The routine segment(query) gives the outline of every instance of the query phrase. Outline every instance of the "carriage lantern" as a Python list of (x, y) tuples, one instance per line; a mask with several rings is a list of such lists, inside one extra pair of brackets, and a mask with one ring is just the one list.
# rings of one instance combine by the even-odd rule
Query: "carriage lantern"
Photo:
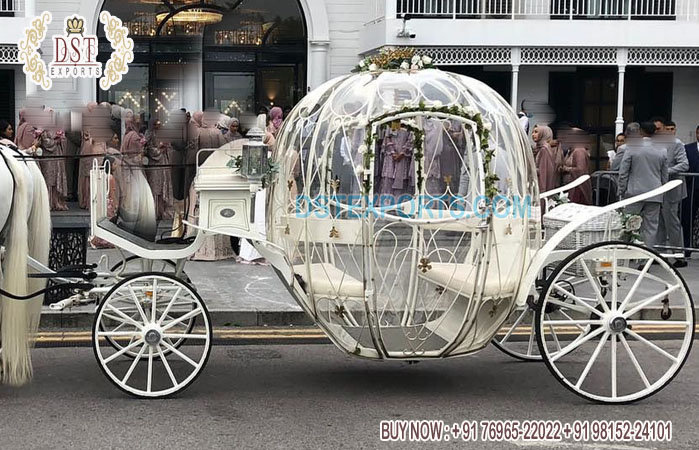
[(268, 152), (269, 148), (262, 141), (265, 134), (263, 130), (256, 127), (250, 130), (247, 134), (249, 141), (243, 145), (242, 154), (241, 168), (240, 172), (242, 176), (252, 181), (260, 181), (267, 169), (268, 165)]

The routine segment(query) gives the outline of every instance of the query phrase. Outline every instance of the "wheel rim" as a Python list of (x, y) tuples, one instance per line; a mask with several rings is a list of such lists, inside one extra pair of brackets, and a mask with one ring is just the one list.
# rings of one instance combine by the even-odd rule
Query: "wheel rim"
[[(640, 246), (618, 243), (605, 243), (586, 248), (572, 255), (552, 274), (537, 309), (536, 326), (539, 349), (550, 370), (562, 384), (580, 396), (599, 402), (621, 403), (639, 400), (657, 392), (669, 383), (682, 367), (690, 351), (694, 333), (694, 313), (693, 302), (684, 282), (675, 269), (656, 253)], [(585, 283), (578, 283), (576, 294), (569, 292), (560, 282), (565, 271), (577, 265)], [(545, 310), (556, 306), (567, 318), (551, 319)], [(540, 331), (552, 328), (559, 332), (556, 341)], [(664, 319), (660, 314), (665, 310), (671, 311), (671, 317)]]
[[(174, 277), (162, 274), (145, 274), (124, 280), (114, 287), (101, 304), (97, 312), (93, 334), (93, 347), (100, 366), (109, 379), (122, 390), (140, 397), (160, 397), (173, 394), (187, 387), (202, 370), (208, 358), (211, 344), (211, 327), (206, 307), (190, 285)], [(118, 348), (99, 344), (109, 338), (123, 341)], [(181, 325), (191, 319), (201, 326), (192, 330)], [(124, 306), (129, 300), (137, 312), (135, 319)], [(184, 303), (194, 305), (188, 309), (179, 308)], [(179, 347), (174, 347), (173, 342), (179, 342)]]

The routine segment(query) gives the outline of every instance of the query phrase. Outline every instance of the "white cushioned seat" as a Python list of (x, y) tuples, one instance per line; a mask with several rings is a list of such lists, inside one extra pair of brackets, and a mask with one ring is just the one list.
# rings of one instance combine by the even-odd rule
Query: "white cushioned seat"
[[(474, 287), (477, 275), (476, 266), (469, 263), (430, 263), (431, 269), (425, 273), (419, 272), (419, 276), (431, 282), (462, 295), (470, 295)], [(520, 279), (520, 275), (513, 270), (508, 270), (500, 276), (500, 270), (492, 260), (485, 278), (485, 283), (483, 295), (489, 297), (506, 293), (511, 293), (515, 290)]]
[(305, 264), (294, 265), (293, 269), (295, 273), (301, 276), (306, 283), (306, 289), (311, 289), (314, 295), (328, 297), (332, 298), (337, 297), (347, 298), (348, 297), (357, 297), (362, 298), (364, 295), (364, 289), (363, 282), (344, 272), (332, 264), (328, 263), (311, 263), (309, 273), (307, 273)]

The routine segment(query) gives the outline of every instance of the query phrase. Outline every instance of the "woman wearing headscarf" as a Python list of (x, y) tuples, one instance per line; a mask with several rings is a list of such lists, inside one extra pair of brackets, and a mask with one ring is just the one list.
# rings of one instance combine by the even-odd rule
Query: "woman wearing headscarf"
[(156, 219), (173, 219), (174, 205), (172, 181), (169, 167), (159, 169), (155, 166), (169, 165), (172, 148), (170, 143), (159, 140), (157, 136), (157, 131), (161, 128), (161, 124), (160, 120), (154, 118), (149, 121), (148, 131), (146, 133), (146, 153), (149, 163), (149, 167), (146, 171), (146, 175), (154, 198), (156, 210)]
[(536, 145), (535, 154), (536, 167), (538, 175), (539, 191), (544, 192), (554, 189), (559, 186), (558, 179), (558, 172), (556, 169), (555, 156), (550, 146), (550, 142), (553, 138), (553, 134), (551, 128), (545, 125), (537, 124), (532, 133), (532, 137)]
[(119, 205), (118, 226), (138, 236), (151, 241), (155, 239), (157, 222), (155, 216), (155, 205), (150, 188), (143, 172), (145, 138), (138, 132), (139, 126), (139, 119), (129, 110), (125, 110), (123, 120), (126, 132), (121, 147), (122, 161), (121, 178), (117, 179), (121, 192), (121, 200)]
[(233, 117), (228, 120), (228, 132), (224, 136), (227, 142), (231, 142), (237, 140), (244, 138), (240, 132), (240, 124), (239, 119)]
[[(585, 147), (578, 145), (569, 152), (561, 169), (563, 176), (563, 183), (566, 184), (570, 183), (581, 176), (589, 174), (589, 152)], [(569, 192), (569, 200), (574, 203), (589, 205), (592, 203), (592, 193), (591, 182), (589, 179)]]
[(31, 124), (27, 122), (26, 117), (26, 109), (22, 108), (19, 112), (19, 123), (15, 139), (15, 142), (18, 147), (23, 150), (30, 148), (34, 144), (35, 138), (34, 132), (34, 128)]
[(282, 125), (283, 121), (283, 111), (280, 107), (276, 106), (270, 110), (270, 118), (269, 123), (267, 126), (267, 131), (271, 134), (276, 138)]
[[(188, 133), (190, 144), (188, 151), (188, 164), (192, 165), (190, 174), (193, 181), (196, 173), (196, 155), (199, 149), (220, 148), (219, 142), (224, 141), (222, 133), (215, 127), (209, 127), (202, 111), (196, 111), (192, 116)], [(195, 260), (204, 260), (208, 261), (229, 259), (235, 256), (228, 236), (217, 234), (206, 238), (202, 246), (190, 259)], [(196, 224), (199, 211), (199, 205), (197, 192), (190, 180), (189, 188), (187, 220)], [(198, 162), (202, 164), (206, 158), (201, 158)]]
[[(41, 146), (44, 151), (40, 160), (40, 167), (48, 189), (50, 208), (53, 211), (67, 211), (68, 207), (65, 202), (68, 193), (67, 184), (67, 179), (64, 159), (62, 158), (65, 154), (66, 140), (65, 133), (63, 129), (58, 129), (53, 132), (47, 131), (41, 131), (39, 135), (41, 139)], [(43, 159), (48, 156), (52, 158)]]

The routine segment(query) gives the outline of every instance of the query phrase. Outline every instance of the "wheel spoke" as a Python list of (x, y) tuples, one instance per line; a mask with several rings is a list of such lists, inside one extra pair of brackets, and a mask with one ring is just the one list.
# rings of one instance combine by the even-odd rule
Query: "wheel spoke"
[(629, 291), (622, 302), (618, 309), (620, 311), (624, 311), (628, 303), (633, 296), (648, 272), (653, 263), (653, 259), (649, 259), (644, 266), (642, 270)]
[(197, 308), (164, 325), (162, 329), (163, 332), (171, 328), (175, 325), (199, 314), (199, 313), (203, 311), (200, 307), (197, 307)]
[(153, 284), (152, 299), (151, 318), (151, 322), (155, 322), (156, 320), (156, 316), (157, 294), (157, 283), (158, 279), (157, 278), (153, 278)]
[(587, 364), (579, 378), (577, 382), (575, 388), (579, 389), (592, 367), (607, 340), (609, 336), (609, 332), (605, 332), (605, 333), (601, 339)]
[(582, 332), (586, 332), (585, 328), (575, 323), (576, 321), (566, 313), (564, 311), (560, 310), (558, 312), (564, 316), (571, 322)]
[(622, 333), (619, 336), (623, 346), (625, 349), (638, 373), (640, 376), (646, 387), (646, 388), (650, 388), (651, 386), (645, 374), (636, 358), (629, 345), (625, 337)]
[(505, 335), (499, 342), (500, 344), (504, 344), (523, 319), (529, 309), (527, 306), (519, 316), (512, 326)]
[(149, 345), (148, 365), (147, 382), (147, 391), (148, 393), (152, 392), (152, 386), (153, 364), (153, 347)]
[(597, 302), (602, 305), (603, 311), (607, 313), (610, 311), (608, 306), (605, 301), (602, 295), (597, 282), (592, 275), (586, 263), (582, 257), (580, 261), (586, 276), (593, 289), (595, 293), (597, 298)]
[(196, 368), (198, 368), (198, 364), (186, 355), (178, 350), (178, 349), (164, 341), (160, 342), (169, 350), (191, 365)]
[(617, 264), (616, 251), (616, 247), (614, 247), (612, 254), (612, 288), (611, 286), (612, 292), (612, 311), (617, 311), (617, 296), (618, 288), (617, 284), (618, 280)]
[(577, 338), (571, 343), (565, 347), (559, 352), (551, 356), (550, 361), (554, 362), (566, 355), (577, 348), (581, 345), (592, 339), (600, 334), (604, 331), (604, 328), (600, 327), (586, 335), (582, 335)]
[(122, 380), (122, 384), (126, 384), (131, 375), (144, 353), (147, 345), (143, 345), (140, 350), (139, 352), (132, 362), (127, 372), (123, 378)]
[(165, 310), (161, 316), (158, 322), (158, 325), (162, 325), (163, 322), (167, 316), (171, 308), (175, 302), (175, 301), (179, 295), (182, 289), (183, 288), (179, 287), (168, 303)]
[(162, 351), (161, 347), (159, 345), (157, 349), (161, 360), (173, 384), (173, 387), (177, 387), (178, 383), (165, 356)]
[(209, 335), (205, 334), (187, 334), (169, 333), (165, 333), (162, 335), (164, 338), (171, 339), (207, 339)]
[(663, 298), (667, 296), (682, 286), (678, 283), (670, 287), (664, 291), (648, 298), (640, 301), (632, 305), (627, 305), (630, 309), (623, 313), (623, 317), (627, 318), (631, 316), (640, 310), (654, 302)]
[(611, 352), (611, 395), (613, 399), (617, 397), (617, 343), (617, 336), (610, 336)]
[(645, 344), (659, 353), (665, 356), (671, 360), (676, 363), (679, 361), (678, 358), (672, 355), (663, 349), (659, 347), (655, 344), (649, 341), (633, 331), (633, 330), (627, 328), (624, 332), (626, 332), (637, 340)]
[(532, 314), (532, 320), (530, 328), (530, 333), (527, 351), (527, 356), (531, 356), (532, 355), (533, 345), (535, 333), (535, 321), (536, 315)]
[[(602, 313), (588, 304), (588, 303), (557, 285), (554, 283), (554, 288), (560, 293), (567, 296), (577, 303), (573, 304), (567, 303), (554, 298), (549, 298), (545, 301), (559, 306), (568, 308), (568, 309), (584, 313), (593, 313), (601, 317)], [(583, 307), (579, 305), (585, 305)]]
[(691, 326), (691, 323), (686, 321), (679, 321), (647, 320), (628, 320), (626, 324), (633, 325), (651, 325), (656, 326), (661, 325), (676, 326), (680, 326), (687, 327)]
[[(556, 326), (577, 325), (598, 325), (604, 322), (601, 320), (576, 320), (572, 319), (570, 320), (547, 320), (542, 322), (543, 325), (548, 326)], [(578, 327), (580, 328), (584, 331), (583, 327)]]
[[(556, 344), (557, 348), (559, 352), (562, 350), (561, 346), (554, 329), (553, 327), (554, 326), (549, 324), (549, 329), (551, 333)], [(548, 314), (544, 316), (550, 319), (550, 316)]]
[[(110, 310), (114, 312), (119, 316), (125, 321), (138, 328), (138, 329), (142, 329), (142, 325), (137, 322), (133, 319), (122, 312), (118, 309), (114, 308), (111, 304), (107, 304), (106, 307)], [(108, 317), (112, 318), (112, 315)]]
[(136, 308), (144, 324), (148, 322), (144, 312), (135, 292), (132, 285), (129, 285), (128, 288), (131, 294), (132, 299), (136, 306)]
[(110, 356), (108, 358), (104, 359), (104, 365), (107, 365), (108, 363), (122, 355), (138, 345), (144, 342), (142, 337), (141, 339), (136, 340)]
[(142, 332), (138, 331), (107, 331), (109, 332), (102, 331), (98, 331), (97, 333), (98, 337), (129, 337), (140, 336)]

